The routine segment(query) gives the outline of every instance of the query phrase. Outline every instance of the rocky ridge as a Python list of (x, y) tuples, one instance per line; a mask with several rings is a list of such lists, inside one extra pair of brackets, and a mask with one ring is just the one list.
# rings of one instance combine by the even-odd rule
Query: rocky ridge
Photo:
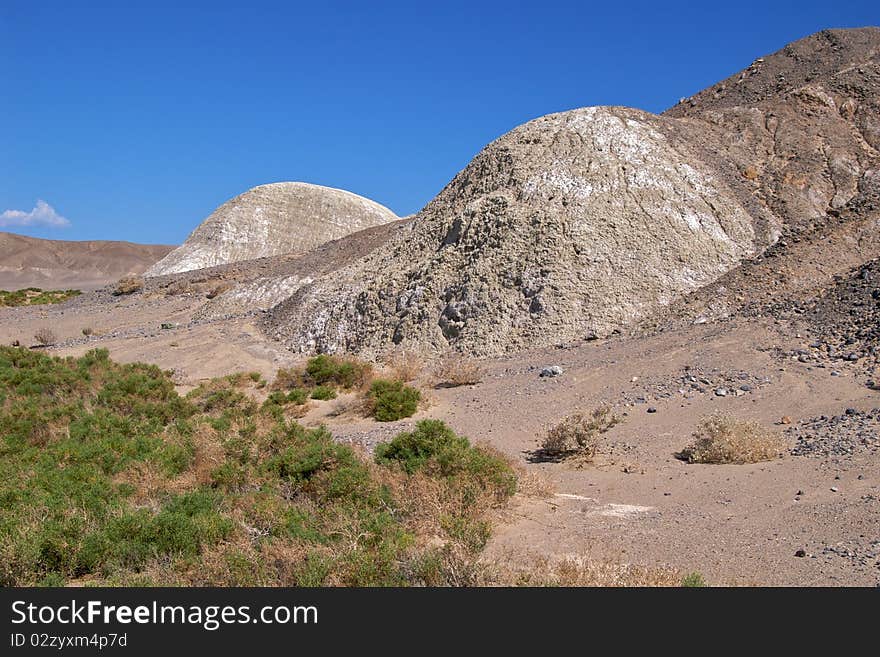
[[(517, 349), (599, 337), (627, 328), (688, 296), (712, 289), (712, 283), (761, 261), (767, 249), (785, 252), (788, 245), (819, 237), (836, 221), (856, 239), (855, 223), (868, 237), (860, 256), (876, 257), (877, 239), (871, 237), (878, 179), (877, 122), (879, 29), (831, 30), (808, 37), (754, 63), (746, 70), (682, 102), (661, 116), (618, 107), (586, 108), (545, 116), (520, 126), (486, 147), (401, 233), (369, 255), (330, 276), (316, 278), (270, 312), (265, 328), (295, 351), (351, 351), (374, 355), (396, 344), (426, 349), (455, 349), (481, 355), (495, 355)], [(815, 268), (822, 279), (840, 271), (839, 255), (819, 249)]]

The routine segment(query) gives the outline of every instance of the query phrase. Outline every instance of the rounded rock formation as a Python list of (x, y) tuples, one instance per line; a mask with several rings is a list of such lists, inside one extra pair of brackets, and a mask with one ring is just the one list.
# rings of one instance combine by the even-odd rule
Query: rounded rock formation
[(146, 276), (159, 276), (270, 256), (306, 252), (322, 244), (364, 229), (397, 220), (396, 215), (386, 207), (347, 191), (299, 182), (281, 182), (258, 186), (224, 203), (197, 227), (180, 247), (171, 252), (147, 271)]
[(280, 337), (296, 350), (379, 352), (395, 344), (437, 349), (454, 348), (485, 355), (609, 333), (685, 293), (710, 282), (757, 250), (753, 218), (726, 184), (677, 133), (672, 120), (629, 108), (590, 107), (542, 117), (516, 128), (486, 147), (414, 220), (410, 226), (366, 258), (307, 287), (274, 309), (269, 320)]

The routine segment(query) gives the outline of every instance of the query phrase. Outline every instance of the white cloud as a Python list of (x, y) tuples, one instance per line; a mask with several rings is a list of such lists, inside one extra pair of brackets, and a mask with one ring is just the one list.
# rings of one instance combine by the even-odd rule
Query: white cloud
[(0, 214), (0, 227), (19, 226), (34, 226), (38, 225), (54, 227), (66, 227), (70, 225), (70, 221), (56, 212), (55, 209), (43, 200), (38, 200), (34, 208), (28, 212), (10, 209), (6, 210)]

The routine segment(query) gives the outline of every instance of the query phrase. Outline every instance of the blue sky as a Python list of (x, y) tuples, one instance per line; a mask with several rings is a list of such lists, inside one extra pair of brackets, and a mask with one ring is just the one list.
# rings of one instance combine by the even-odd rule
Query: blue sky
[(56, 239), (120, 239), (156, 243), (178, 243), (221, 202), (259, 183), (299, 180), (343, 188), (374, 199), (402, 215), (418, 211), (488, 142), (524, 121), (547, 113), (589, 105), (614, 104), (658, 111), (748, 65), (755, 58), (822, 28), (880, 25), (880, 2), (711, 2), (701, 9), (685, 2), (402, 2), (111, 2), (53, 2), (0, 0), (0, 71), (4, 91), (0, 106), (0, 229)]

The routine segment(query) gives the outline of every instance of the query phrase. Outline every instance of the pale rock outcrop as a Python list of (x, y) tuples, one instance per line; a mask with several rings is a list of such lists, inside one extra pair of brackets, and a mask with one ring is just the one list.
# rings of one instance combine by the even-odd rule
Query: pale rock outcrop
[(159, 276), (270, 256), (306, 252), (324, 243), (363, 229), (398, 220), (392, 211), (377, 203), (346, 191), (300, 182), (282, 182), (258, 186), (224, 203), (199, 225), (181, 246), (170, 253), (146, 272), (146, 276)]
[(592, 107), (545, 116), (518, 127), (486, 147), (409, 225), (366, 256), (301, 288), (267, 314), (266, 329), (296, 351), (350, 351), (373, 355), (399, 344), (423, 349), (456, 349), (484, 356), (604, 335), (630, 327), (763, 254), (772, 244), (784, 248), (837, 222), (863, 221), (877, 206), (870, 191), (879, 162), (880, 29), (825, 30), (756, 60), (749, 68), (683, 101), (660, 116), (626, 108)]
[(668, 120), (632, 109), (592, 107), (542, 117), (513, 130), (485, 148), (413, 221), (410, 228), (364, 259), (309, 286), (273, 310), (277, 332), (296, 350), (377, 352), (394, 344), (434, 348), (455, 347), (482, 354), (496, 354), (514, 348), (607, 333), (690, 290), (713, 280), (756, 250), (752, 218), (723, 181), (664, 125)]

